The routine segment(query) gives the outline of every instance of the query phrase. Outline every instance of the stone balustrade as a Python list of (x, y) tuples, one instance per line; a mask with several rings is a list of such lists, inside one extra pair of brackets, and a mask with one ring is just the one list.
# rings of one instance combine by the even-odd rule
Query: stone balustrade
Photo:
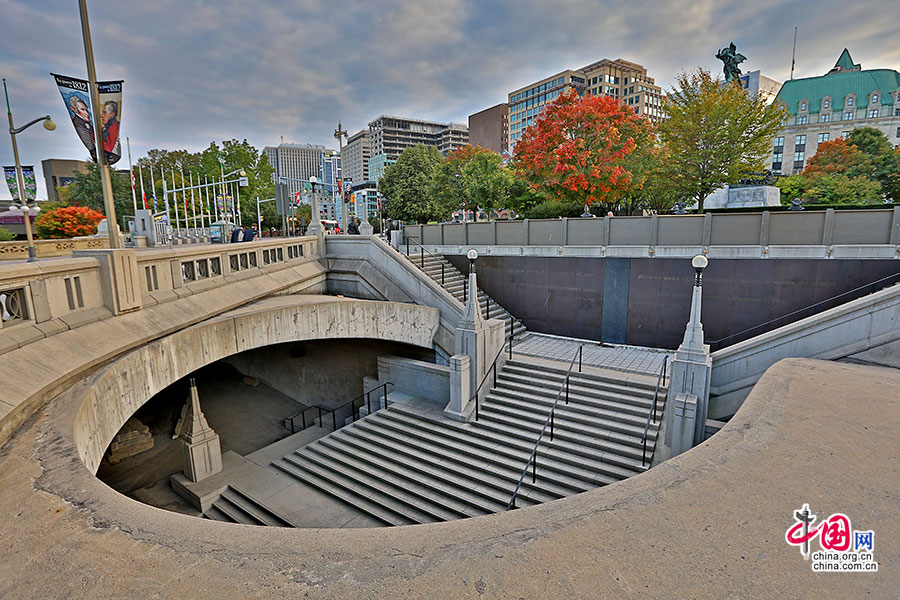
[[(34, 244), (38, 258), (58, 257), (71, 255), (74, 251), (90, 249), (101, 249), (110, 247), (108, 237), (81, 237), (66, 239), (46, 239), (34, 240)], [(0, 242), (0, 260), (28, 259), (27, 241), (18, 240), (16, 241)]]

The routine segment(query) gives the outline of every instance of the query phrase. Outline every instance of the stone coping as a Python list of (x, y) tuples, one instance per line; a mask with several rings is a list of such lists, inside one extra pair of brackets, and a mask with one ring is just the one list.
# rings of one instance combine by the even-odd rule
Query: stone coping
[[(900, 419), (900, 375), (897, 370), (790, 358), (773, 366), (760, 380), (738, 413), (719, 433), (696, 448), (631, 479), (554, 502), (512, 512), (445, 523), (370, 530), (291, 530), (225, 524), (168, 512), (125, 498), (95, 479), (73, 453), (70, 429), (81, 395), (91, 388), (91, 377), (73, 384), (31, 419), (0, 452), (0, 565), (0, 596), (22, 598), (65, 597), (272, 598), (551, 598), (894, 597), (900, 584), (898, 499), (900, 483), (894, 468), (900, 458), (895, 429)], [(855, 529), (874, 530), (878, 573), (816, 574), (784, 537), (795, 512), (805, 502), (822, 518), (839, 511), (849, 516)]]

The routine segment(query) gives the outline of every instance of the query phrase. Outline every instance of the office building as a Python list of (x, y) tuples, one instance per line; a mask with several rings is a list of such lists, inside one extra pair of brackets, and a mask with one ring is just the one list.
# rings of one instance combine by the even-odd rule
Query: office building
[(508, 106), (505, 102), (483, 110), (468, 117), (469, 143), (500, 154), (508, 149)]
[(319, 145), (283, 143), (277, 146), (265, 147), (263, 151), (274, 169), (273, 181), (278, 182), (280, 178), (285, 178), (292, 194), (301, 191), (302, 182), (308, 181), (310, 176), (322, 177), (322, 160), (326, 150), (324, 146)]
[(76, 172), (87, 172), (90, 163), (81, 160), (59, 159), (46, 159), (41, 162), (42, 170), (47, 190), (47, 198), (51, 201), (61, 201), (58, 188), (66, 187), (74, 181)]
[(739, 82), (742, 88), (752, 94), (757, 94), (762, 96), (767, 104), (774, 103), (783, 83), (761, 74), (762, 73), (758, 70), (740, 75)]
[(351, 199), (348, 213), (366, 222), (371, 217), (380, 218), (380, 210), (377, 185), (375, 181), (364, 181), (351, 186)]
[(452, 123), (441, 123), (401, 117), (383, 115), (369, 123), (369, 139), (371, 147), (371, 158), (369, 162), (369, 177), (377, 180), (383, 173), (384, 168), (394, 163), (404, 150), (419, 143), (435, 147), (444, 155), (459, 147), (464, 146), (470, 142), (467, 125)]
[(365, 129), (349, 137), (346, 144), (343, 146), (342, 157), (343, 174), (350, 182), (361, 182), (369, 180), (369, 160), (371, 157), (371, 151), (369, 140), (369, 131)]
[(785, 81), (776, 98), (790, 111), (788, 121), (773, 142), (771, 167), (773, 171), (788, 174), (802, 171), (821, 143), (845, 136), (857, 127), (873, 127), (883, 132), (895, 147), (900, 145), (900, 71), (889, 69), (862, 70), (861, 65), (853, 63), (848, 50), (844, 49), (834, 67), (824, 75)]
[(342, 176), (342, 159), (338, 151), (326, 149), (322, 154), (321, 158), (319, 182), (323, 185), (319, 195), (320, 209), (327, 219), (341, 220), (343, 215), (343, 205), (338, 183)]
[(528, 126), (532, 125), (544, 108), (560, 95), (572, 91), (581, 96), (588, 94), (610, 96), (622, 101), (638, 114), (645, 115), (653, 121), (660, 121), (664, 116), (662, 105), (664, 96), (660, 87), (648, 76), (645, 68), (639, 64), (621, 59), (614, 60), (603, 59), (577, 70), (568, 70), (560, 72), (510, 92), (508, 96), (508, 147), (513, 148)]

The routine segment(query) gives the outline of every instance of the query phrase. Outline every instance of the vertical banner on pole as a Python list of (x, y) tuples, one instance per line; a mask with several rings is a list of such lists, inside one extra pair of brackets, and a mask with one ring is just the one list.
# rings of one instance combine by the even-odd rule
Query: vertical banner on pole
[[(89, 83), (84, 80), (51, 73), (61, 94), (78, 137), (89, 151), (93, 160), (97, 161), (94, 133), (94, 125), (91, 114)], [(121, 157), (119, 133), (122, 110), (122, 88), (123, 80), (115, 81), (97, 82), (103, 147), (109, 165), (115, 164)]]
[(15, 166), (4, 166), (4, 174), (12, 199), (14, 203), (33, 202), (36, 197), (36, 178), (33, 166), (21, 166), (25, 189), (24, 192), (24, 197), (20, 192), (18, 184)]

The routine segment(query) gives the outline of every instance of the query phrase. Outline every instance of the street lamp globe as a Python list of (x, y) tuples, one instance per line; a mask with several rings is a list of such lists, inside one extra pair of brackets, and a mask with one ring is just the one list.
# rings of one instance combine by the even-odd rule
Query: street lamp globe
[(468, 250), (466, 255), (469, 260), (472, 261), (476, 260), (478, 258), (478, 254), (477, 250), (473, 248)]
[(310, 176), (309, 178), (309, 182), (313, 184), (317, 183), (318, 179), (314, 176)]
[(44, 120), (43, 125), (44, 128), (49, 131), (52, 131), (56, 129), (56, 124), (52, 120), (48, 118), (48, 119)]
[(695, 287), (700, 287), (702, 284), (702, 271), (708, 266), (709, 262), (708, 258), (702, 254), (698, 254), (692, 258), (691, 263), (696, 272)]

